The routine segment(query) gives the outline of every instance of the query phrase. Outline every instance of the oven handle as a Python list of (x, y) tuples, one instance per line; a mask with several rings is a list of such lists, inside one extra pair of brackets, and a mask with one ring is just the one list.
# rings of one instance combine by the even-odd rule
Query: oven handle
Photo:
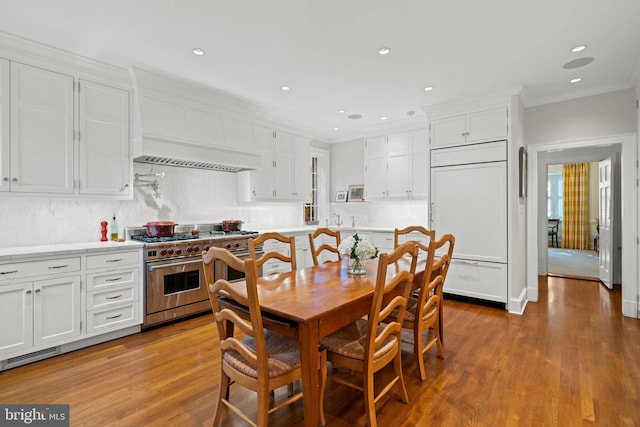
[(197, 259), (199, 260), (185, 261), (186, 262), (171, 263), (156, 265), (148, 265), (147, 268), (148, 271), (152, 271), (159, 268), (170, 267), (185, 265), (193, 264), (194, 263), (198, 263), (202, 262), (201, 259)]

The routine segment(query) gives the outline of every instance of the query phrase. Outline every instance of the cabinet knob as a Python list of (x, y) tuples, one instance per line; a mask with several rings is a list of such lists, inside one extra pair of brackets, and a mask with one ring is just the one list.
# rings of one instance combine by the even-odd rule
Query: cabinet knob
[(17, 182), (19, 180), (15, 177), (13, 178), (12, 179), (13, 182)]
[(4, 177), (3, 180), (3, 181), (8, 182), (9, 180), (9, 178), (8, 177)]
[(27, 290), (26, 293), (28, 295), (29, 295), (33, 292), (31, 290)]

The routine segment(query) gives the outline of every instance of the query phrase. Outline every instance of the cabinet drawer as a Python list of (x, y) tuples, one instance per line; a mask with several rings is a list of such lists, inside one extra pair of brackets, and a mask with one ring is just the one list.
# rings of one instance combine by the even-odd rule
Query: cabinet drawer
[(87, 274), (87, 287), (88, 291), (96, 290), (114, 286), (116, 285), (137, 284), (139, 271), (136, 267), (134, 269), (111, 271), (100, 273), (95, 273)]
[(65, 258), (6, 264), (0, 265), (0, 281), (7, 280), (46, 275), (79, 271), (81, 263), (79, 257), (71, 257)]
[(435, 149), (431, 151), (431, 167), (437, 167), (489, 162), (502, 161), (507, 161), (507, 148), (506, 141), (496, 141), (498, 142), (483, 143), (451, 148)]
[(373, 239), (372, 243), (382, 252), (388, 252), (393, 250), (394, 242), (393, 243), (394, 237), (393, 233), (378, 233), (374, 232), (372, 237)]
[(136, 302), (122, 306), (104, 310), (92, 311), (87, 313), (87, 333), (91, 333), (110, 328), (127, 326), (127, 324), (137, 324), (136, 308), (137, 304)]
[(134, 252), (122, 252), (87, 256), (87, 269), (108, 268), (117, 267), (123, 265), (139, 265), (139, 250)]
[(309, 248), (309, 241), (308, 234), (303, 234), (305, 235), (295, 235), (295, 243), (296, 249), (300, 249)]
[(138, 287), (135, 285), (129, 285), (127, 286), (123, 286), (87, 293), (87, 310), (93, 310), (100, 309), (120, 304), (133, 302), (138, 300)]
[(472, 261), (454, 259), (451, 263), (444, 286), (444, 292), (454, 294), (486, 300), (507, 303), (507, 264)]

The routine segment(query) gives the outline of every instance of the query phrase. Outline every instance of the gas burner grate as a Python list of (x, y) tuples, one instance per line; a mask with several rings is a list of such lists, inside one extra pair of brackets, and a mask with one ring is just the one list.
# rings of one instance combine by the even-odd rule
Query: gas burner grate
[(150, 237), (146, 235), (135, 235), (131, 236), (131, 239), (140, 241), (146, 243), (158, 243), (175, 241), (186, 240), (198, 239), (200, 237), (196, 235), (185, 234), (183, 235), (175, 235), (171, 237)]

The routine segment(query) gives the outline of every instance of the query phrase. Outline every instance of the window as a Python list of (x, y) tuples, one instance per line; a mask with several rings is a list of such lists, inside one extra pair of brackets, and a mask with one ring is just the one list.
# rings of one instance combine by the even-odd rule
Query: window
[(319, 191), (318, 182), (319, 184), (319, 179), (318, 158), (314, 156), (311, 160), (312, 160), (311, 167), (311, 203), (305, 203), (304, 210), (304, 220), (305, 224), (319, 224), (318, 213)]
[(563, 186), (562, 173), (559, 172), (555, 173), (549, 173), (547, 183), (547, 214), (548, 218), (556, 218), (561, 219), (563, 214)]

